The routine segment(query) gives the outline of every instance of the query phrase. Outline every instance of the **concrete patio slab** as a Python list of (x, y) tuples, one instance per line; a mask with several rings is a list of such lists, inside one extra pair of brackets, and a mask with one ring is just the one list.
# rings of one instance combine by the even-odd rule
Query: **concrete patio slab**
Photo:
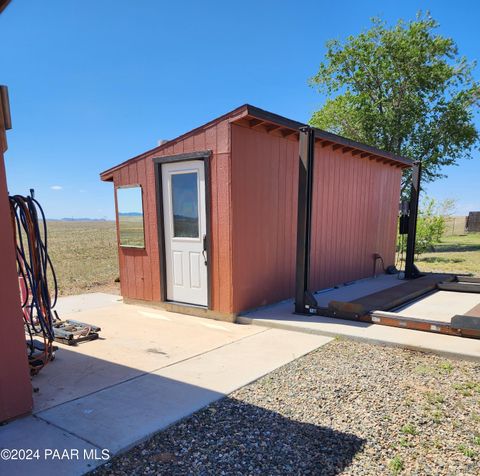
[(162, 369), (154, 374), (174, 379), (194, 385), (200, 385), (204, 388), (224, 394), (228, 394), (239, 388), (300, 357), (330, 342), (332, 338), (323, 336), (294, 333), (287, 331), (275, 329), (271, 329), (264, 333), (257, 334), (212, 351), (170, 367)]
[[(99, 294), (60, 299), (59, 306), (62, 310), (62, 318), (72, 317), (77, 320), (98, 325), (102, 328), (101, 339), (72, 347), (60, 344), (56, 359), (42, 370), (32, 381), (39, 391), (34, 394), (35, 414), (0, 427), (0, 448), (39, 450), (40, 458), (30, 461), (0, 462), (0, 473), (45, 475), (50, 474), (81, 475), (103, 463), (102, 450), (106, 449), (112, 455), (124, 450), (180, 419), (298, 357), (330, 342), (328, 337), (220, 322), (117, 302), (118, 296)], [(61, 458), (45, 458), (45, 449), (60, 450)], [(65, 458), (63, 450), (74, 451), (73, 458)]]
[[(29, 416), (0, 427), (0, 447), (3, 451), (0, 461), (0, 474), (20, 476), (49, 476), (53, 474), (61, 476), (74, 476), (81, 475), (93, 469), (101, 463), (101, 449), (75, 436), (70, 433), (33, 416)], [(4, 450), (38, 450), (38, 453), (18, 453), (17, 460), (6, 459), (7, 455)], [(55, 449), (59, 451), (58, 456), (51, 451)], [(32, 459), (25, 459), (28, 454)], [(75, 450), (79, 451), (77, 459)]]
[(315, 297), (319, 305), (323, 307), (327, 307), (329, 302), (333, 300), (342, 301), (351, 301), (362, 297), (371, 294), (400, 285), (404, 284), (405, 280), (400, 280), (397, 275), (380, 274), (376, 277), (366, 278), (353, 282), (315, 293)]
[(98, 446), (107, 448), (113, 453), (125, 450), (156, 432), (223, 396), (222, 394), (152, 374), (147, 374), (134, 379), (40, 413), (36, 415), (45, 421), (59, 426), (64, 429), (72, 429), (83, 439), (91, 440)]
[(67, 430), (74, 430), (75, 434), (100, 447), (109, 449), (115, 453), (126, 449), (176, 421), (285, 364), (329, 342), (329, 338), (279, 330), (267, 330), (247, 337), (157, 371), (130, 380), (92, 394), (38, 413), (38, 417)]
[(430, 295), (414, 302), (397, 310), (396, 313), (408, 317), (422, 319), (430, 319), (438, 321), (450, 323), (451, 319), (454, 314), (464, 314), (480, 303), (480, 294), (474, 293), (468, 293), (448, 291), (438, 291)]
[[(455, 358), (474, 360), (480, 360), (480, 340), (425, 332), (314, 315), (294, 315), (294, 300), (288, 300), (277, 304), (252, 311), (236, 318), (238, 323), (330, 336), (340, 336), (366, 342), (407, 348), (422, 351), (432, 352)], [(448, 318), (448, 323), (453, 315), (468, 311), (480, 302), (479, 294), (472, 293), (459, 293), (447, 291), (439, 291), (419, 299), (398, 311), (399, 314), (420, 319), (444, 320)], [(383, 290), (404, 284), (404, 280), (398, 279), (397, 275), (383, 275), (364, 279), (315, 293), (315, 297), (319, 305), (325, 307), (333, 300), (349, 302)]]
[(319, 316), (297, 315), (293, 313), (293, 301), (287, 301), (276, 305), (237, 317), (237, 322), (270, 328), (274, 328), (334, 337), (339, 336), (360, 341), (435, 353), (453, 358), (480, 361), (480, 340), (438, 334), (385, 326), (380, 325)]
[[(122, 297), (118, 295), (105, 293), (86, 293), (77, 295), (65, 296), (59, 298), (55, 307), (61, 319), (66, 319), (69, 315), (84, 311), (110, 306), (113, 304), (121, 304), (123, 301)], [(71, 316), (72, 320), (75, 317)]]
[[(88, 300), (83, 300), (88, 310), (74, 312), (74, 319), (101, 326), (100, 339), (73, 346), (58, 344), (59, 349), (55, 360), (45, 367), (33, 380), (33, 386), (39, 389), (34, 395), (34, 413), (133, 378), (147, 372), (151, 372), (233, 342), (244, 337), (258, 333), (261, 329), (208, 320), (135, 305), (111, 304), (107, 307), (91, 307)], [(93, 302), (98, 302), (98, 296), (92, 295)], [(61, 304), (68, 298), (61, 298)]]

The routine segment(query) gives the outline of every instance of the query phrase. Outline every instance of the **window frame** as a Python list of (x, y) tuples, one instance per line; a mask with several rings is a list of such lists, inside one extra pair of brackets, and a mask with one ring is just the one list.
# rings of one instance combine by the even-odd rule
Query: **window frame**
[[(145, 230), (145, 215), (144, 196), (144, 192), (142, 184), (138, 183), (134, 183), (136, 184), (120, 185), (115, 187), (116, 213), (116, 218), (118, 229), (118, 243), (119, 247), (129, 249), (127, 248), (140, 249), (146, 249)], [(118, 191), (122, 189), (128, 189), (131, 188), (139, 188), (141, 194), (142, 216), (142, 235), (143, 245), (122, 244), (121, 230), (120, 215), (119, 198)]]

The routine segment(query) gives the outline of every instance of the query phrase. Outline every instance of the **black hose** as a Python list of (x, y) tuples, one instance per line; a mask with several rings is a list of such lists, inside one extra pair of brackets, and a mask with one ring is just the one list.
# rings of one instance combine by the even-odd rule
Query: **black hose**
[[(54, 339), (53, 325), (56, 320), (52, 310), (57, 301), (58, 289), (56, 274), (48, 252), (47, 229), (45, 215), (39, 202), (31, 196), (14, 195), (9, 197), (12, 216), (15, 223), (17, 269), (19, 277), (24, 281), (26, 292), (22, 304), (24, 315), (25, 328), (30, 340), (29, 346), (31, 355), (34, 350), (33, 339), (35, 335), (42, 335), (48, 343), (52, 343)], [(53, 282), (53, 299), (52, 301), (48, 282), (49, 272)], [(40, 226), (39, 216), (44, 223)]]

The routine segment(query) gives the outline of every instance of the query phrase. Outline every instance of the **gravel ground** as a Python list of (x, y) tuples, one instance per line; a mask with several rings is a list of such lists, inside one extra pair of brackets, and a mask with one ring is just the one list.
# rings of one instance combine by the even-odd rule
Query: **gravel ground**
[(399, 474), (424, 475), (480, 475), (480, 364), (456, 361), (411, 351), (337, 340), (287, 365), (169, 428), (117, 458), (95, 472), (99, 475), (139, 475), (150, 474), (173, 475), (275, 475), (279, 474), (352, 475), (377, 475)]

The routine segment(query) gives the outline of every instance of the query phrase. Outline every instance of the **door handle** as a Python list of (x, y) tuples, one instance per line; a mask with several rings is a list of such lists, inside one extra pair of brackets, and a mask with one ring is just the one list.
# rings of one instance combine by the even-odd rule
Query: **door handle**
[(203, 248), (202, 253), (204, 260), (205, 267), (207, 264), (207, 238), (205, 233), (203, 236)]

